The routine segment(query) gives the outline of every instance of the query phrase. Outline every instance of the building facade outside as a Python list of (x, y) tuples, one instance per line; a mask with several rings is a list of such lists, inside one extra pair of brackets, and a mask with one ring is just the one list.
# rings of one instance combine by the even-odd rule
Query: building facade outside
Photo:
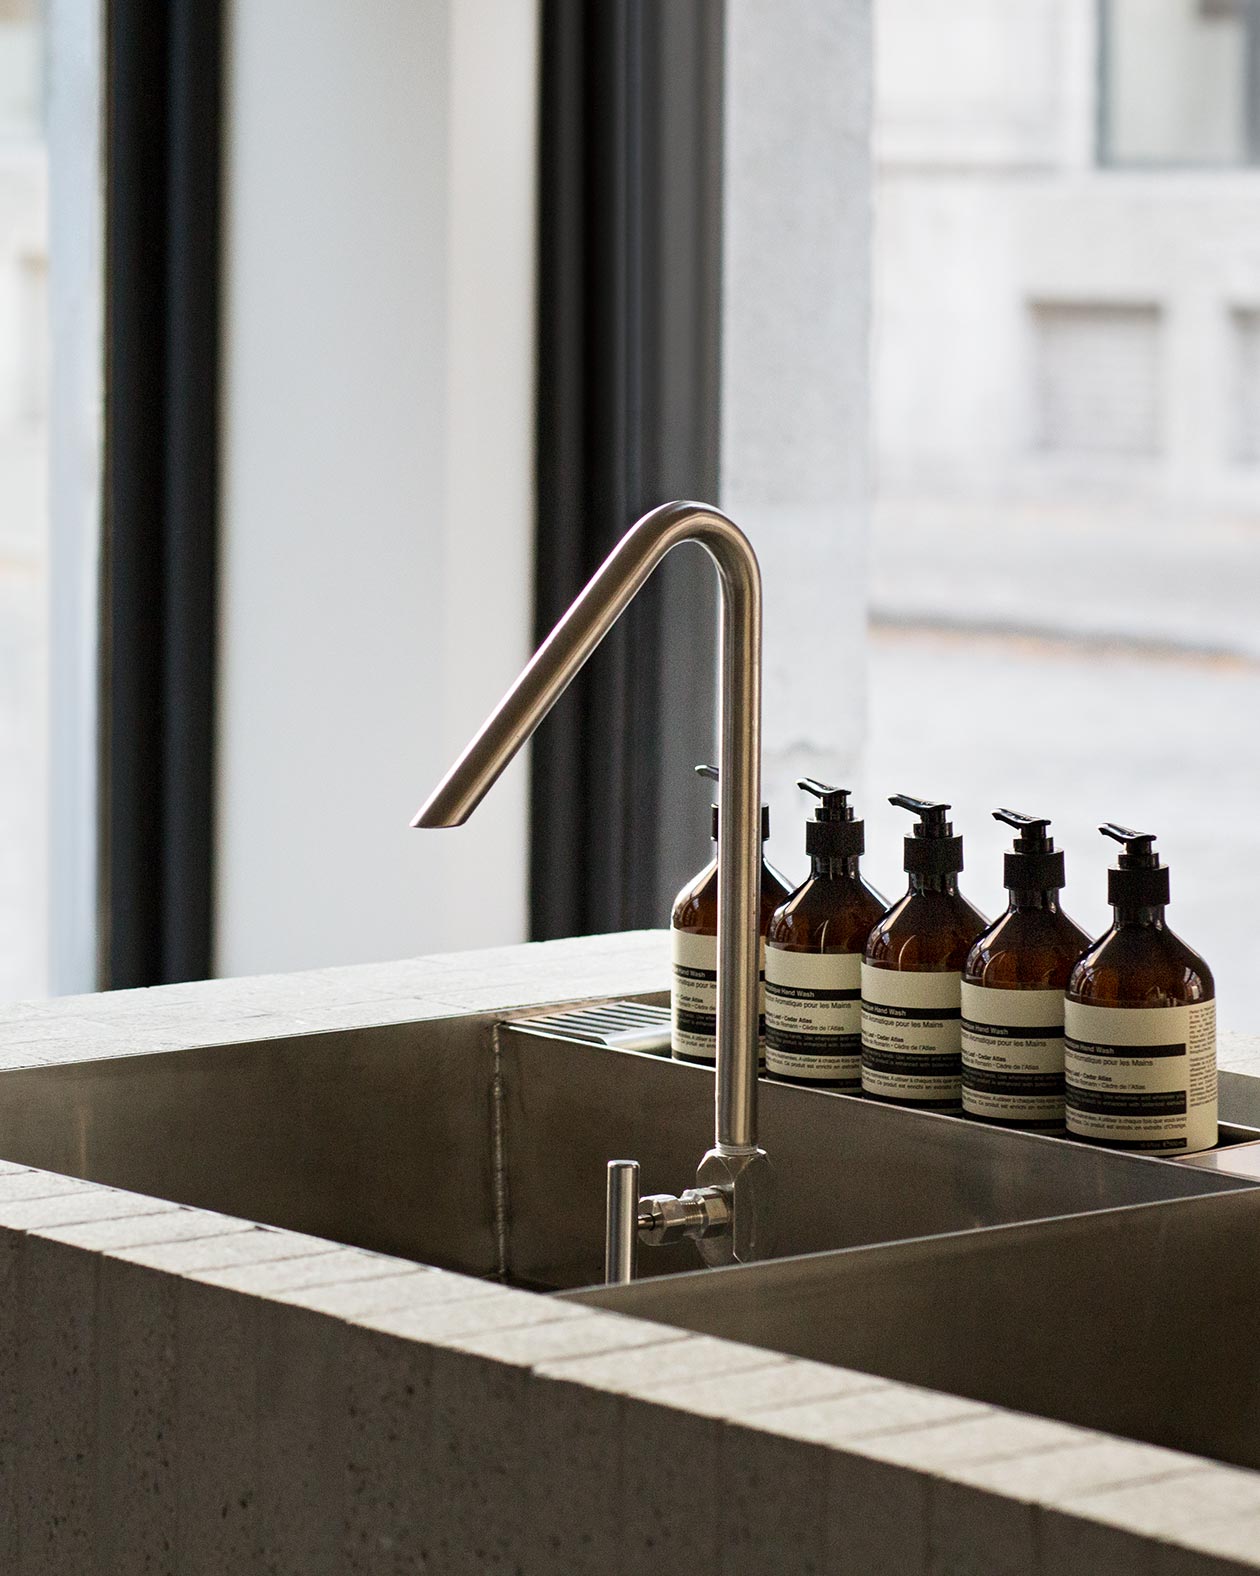
[[(870, 725), (864, 762), (874, 846), (886, 857), (904, 828), (883, 797), (897, 790), (951, 798), (968, 834), (968, 890), (991, 912), (1003, 900), (997, 881), (1005, 835), (987, 813), (1000, 804), (1051, 816), (1068, 855), (1070, 910), (1092, 930), (1107, 922), (1101, 821), (1114, 819), (1158, 832), (1173, 872), (1174, 922), (1217, 966), (1223, 1023), (1249, 1030), (1244, 987), (1260, 962), (1256, 941), (1230, 920), (1253, 901), (1249, 872), (1260, 852), (1252, 808), (1260, 764), (1260, 629), (1253, 615), (1260, 588), (1260, 6), (1245, 0), (876, 0), (876, 141), (872, 414), (876, 474), (871, 556)], [(893, 853), (876, 872), (892, 887), (901, 880)]]

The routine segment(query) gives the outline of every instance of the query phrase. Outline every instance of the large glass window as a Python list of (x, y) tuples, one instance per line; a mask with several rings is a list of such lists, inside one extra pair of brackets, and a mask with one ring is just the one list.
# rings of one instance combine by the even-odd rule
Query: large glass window
[(43, 26), (35, 0), (5, 0), (0, 6), (0, 998), (42, 993), (46, 983), (44, 933), (46, 756), (45, 741), (48, 525), (47, 486), (49, 350), (47, 290), (48, 264), (48, 172), (42, 68)]
[[(968, 846), (964, 889), (988, 913), (998, 909), (1005, 830), (989, 816), (1000, 805), (1051, 818), (1069, 861), (1065, 907), (1094, 933), (1107, 922), (1105, 869), (1114, 860), (1095, 827), (1110, 819), (1156, 833), (1173, 878), (1170, 921), (1216, 968), (1224, 1026), (1260, 1029), (1250, 987), (1260, 965), (1260, 939), (1245, 923), (1260, 852), (1253, 807), (1260, 764), (1260, 642), (1254, 613), (1260, 584), (1260, 173), (1183, 167), (1247, 163), (1257, 87), (1250, 66), (1256, 6), (1201, 0), (1056, 0), (969, 0), (953, 48), (971, 50), (965, 91), (942, 93), (924, 68), (918, 19), (940, 20), (935, 0), (877, 0), (873, 418), (876, 458), (871, 597), (869, 788), (873, 877), (898, 887), (897, 849), (905, 818), (883, 801), (898, 790), (951, 801)], [(1151, 165), (1134, 174), (1098, 167), (1093, 138), (1100, 88), (1109, 159)]]
[(41, 995), (51, 989), (91, 989), (94, 982), (95, 743), (94, 739), (96, 546), (100, 487), (100, 84), (99, 9), (93, 1), (0, 0), (0, 1000)]
[(1257, 71), (1260, 66), (1260, 9), (1255, 0), (1101, 0), (1100, 102), (1100, 153), (1105, 164), (1146, 166), (1240, 166), (1260, 162), (1260, 132), (1256, 112)]

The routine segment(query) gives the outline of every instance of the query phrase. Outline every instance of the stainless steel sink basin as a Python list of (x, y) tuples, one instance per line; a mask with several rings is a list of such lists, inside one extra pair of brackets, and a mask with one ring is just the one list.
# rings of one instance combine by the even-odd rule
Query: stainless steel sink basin
[[(687, 1187), (712, 1135), (712, 1074), (650, 1056), (500, 1030), (486, 1015), (19, 1070), (0, 1074), (0, 1157), (475, 1274), (548, 1290), (589, 1284), (601, 1278), (605, 1162), (624, 1154), (641, 1158), (645, 1193)], [(774, 1159), (779, 1185), (779, 1253), (799, 1254), (1226, 1190), (1237, 1184), (1213, 1175), (786, 1086), (762, 1083), (763, 1141)], [(641, 1253), (641, 1273), (655, 1277), (696, 1267), (695, 1250), (683, 1245)]]
[(760, 1265), (574, 1294), (581, 1301), (823, 1362), (832, 1363), (1260, 1470), (1260, 1190), (1249, 1190)]

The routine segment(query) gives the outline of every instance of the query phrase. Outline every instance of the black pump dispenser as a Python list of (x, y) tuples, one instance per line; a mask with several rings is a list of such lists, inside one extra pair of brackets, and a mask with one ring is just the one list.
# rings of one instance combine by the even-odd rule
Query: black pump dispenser
[(1004, 887), (1009, 891), (1059, 891), (1065, 886), (1064, 852), (1055, 849), (1053, 839), (1048, 835), (1049, 820), (1027, 816), (1009, 809), (998, 809), (992, 813), (995, 819), (1017, 830), (1012, 851), (1004, 856)]
[(996, 820), (1016, 830), (1013, 849), (1004, 856), (1004, 884), (1010, 896), (1006, 911), (980, 934), (967, 956), (962, 973), (962, 1104), (967, 1116), (1004, 1126), (1049, 1131), (1062, 1128), (1065, 1118), (1064, 1071), (1064, 991), (1074, 965), (1090, 945), (1090, 938), (1061, 908), (1058, 895), (1065, 884), (1064, 856), (1049, 835), (1050, 820), (1002, 808), (991, 812)]
[[(671, 941), (673, 962), (672, 1015), (672, 1048), (675, 1058), (712, 1066), (716, 1058), (718, 887), (719, 875), (718, 850), (714, 851), (707, 865), (677, 894), (671, 913)], [(760, 861), (759, 896), (759, 931), (764, 938), (773, 913), (790, 896), (787, 880), (768, 863), (763, 849)], [(715, 765), (697, 765), (697, 774), (716, 782), (720, 773)], [(761, 805), (761, 830), (763, 844), (769, 833), (769, 809)], [(712, 807), (712, 837), (718, 840), (718, 805)], [(763, 996), (761, 1041), (764, 1048), (764, 1000)]]
[(914, 814), (919, 821), (904, 843), (904, 867), (909, 876), (907, 892), (883, 915), (867, 937), (862, 970), (861, 1083), (865, 1096), (929, 1108), (954, 1109), (962, 1099), (961, 1025), (961, 970), (971, 948), (988, 921), (959, 891), (955, 876), (963, 867), (963, 845), (947, 815), (950, 805), (897, 794), (889, 802)]
[(1215, 982), (1206, 961), (1169, 928), (1164, 917), (1169, 897), (1169, 875), (1154, 847), (1155, 835), (1107, 822), (1098, 831), (1121, 845), (1116, 866), (1108, 871), (1108, 898), (1114, 909), (1114, 923), (1074, 964), (1065, 992), (1065, 1088), (1068, 1135), (1128, 1151), (1146, 1150), (1164, 1157), (1207, 1150), (1218, 1142), (1218, 1099), (1216, 1069)]
[(1115, 907), (1160, 907), (1169, 903), (1170, 889), (1169, 872), (1153, 848), (1155, 834), (1144, 834), (1110, 822), (1098, 827), (1101, 833), (1123, 845), (1123, 850), (1118, 857), (1117, 866), (1108, 871), (1108, 902)]
[(930, 802), (904, 795), (890, 796), (890, 804), (909, 810), (920, 818), (912, 833), (904, 838), (903, 868), (908, 874), (924, 876), (942, 876), (959, 873), (964, 867), (962, 837), (954, 835), (952, 823), (945, 817), (951, 806), (945, 803)]
[(766, 935), (766, 1064), (769, 1075), (795, 1083), (859, 1092), (861, 1075), (861, 965), (866, 941), (888, 905), (860, 874), (860, 857), (864, 851), (864, 823), (856, 817), (849, 791), (805, 777), (797, 786), (820, 801), (805, 825), (805, 843), (812, 867), (809, 876), (773, 914)]
[[(696, 774), (716, 783), (720, 778), (719, 767), (711, 764), (698, 764), (695, 768)], [(770, 836), (770, 813), (768, 803), (763, 803), (761, 807), (761, 838), (764, 843)], [(714, 841), (718, 840), (719, 816), (719, 808), (716, 803), (711, 806), (711, 836)]]
[(855, 818), (854, 808), (849, 804), (850, 790), (830, 786), (813, 779), (800, 779), (797, 786), (821, 801), (812, 819), (805, 824), (805, 845), (807, 854), (813, 859), (843, 859), (859, 856), (865, 851), (864, 822)]

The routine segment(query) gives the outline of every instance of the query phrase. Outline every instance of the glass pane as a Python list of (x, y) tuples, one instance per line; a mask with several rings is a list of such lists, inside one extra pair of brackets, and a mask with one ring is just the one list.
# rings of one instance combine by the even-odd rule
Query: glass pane
[(48, 324), (48, 180), (43, 108), (40, 11), (33, 0), (5, 0), (0, 7), (0, 999), (43, 993), (46, 983), (44, 892), (46, 884), (46, 669), (48, 517), (47, 490), (49, 347)]
[(1103, 157), (1107, 163), (1149, 165), (1236, 165), (1255, 161), (1248, 147), (1249, 35), (1254, 23), (1252, 0), (1104, 0), (1106, 45), (1101, 62)]
[(100, 483), (101, 364), (100, 351), (100, 14), (95, 0), (0, 0), (0, 1000), (36, 996), (53, 989), (91, 989), (94, 982), (94, 698), (96, 683), (95, 572)]
[[(1092, 136), (1104, 45), (1093, 0), (966, 0), (970, 95), (941, 92), (922, 71), (919, 17), (940, 18), (933, 0), (875, 0), (878, 61), (873, 419), (877, 469), (871, 588), (870, 734), (866, 762), (871, 878), (900, 891), (899, 851), (906, 817), (885, 802), (893, 791), (949, 800), (967, 845), (963, 890), (989, 915), (1003, 906), (1002, 857), (1010, 833), (990, 817), (999, 805), (1050, 818), (1067, 858), (1066, 910), (1095, 935), (1107, 925), (1106, 872), (1115, 852), (1095, 828), (1111, 820), (1156, 833), (1173, 881), (1169, 922), (1215, 969), (1224, 1027), (1260, 1031), (1260, 934), (1248, 923), (1260, 845), (1254, 802), (1260, 766), (1260, 438), (1260, 175), (1185, 168), (1130, 178), (1096, 167)], [(1153, 0), (1112, 5), (1114, 68), (1129, 32), (1142, 32), (1142, 115), (1121, 72), (1129, 154), (1237, 158), (1243, 7)], [(1232, 141), (1188, 108), (1208, 97), (1233, 117)], [(994, 90), (1018, 74), (1018, 97)]]

